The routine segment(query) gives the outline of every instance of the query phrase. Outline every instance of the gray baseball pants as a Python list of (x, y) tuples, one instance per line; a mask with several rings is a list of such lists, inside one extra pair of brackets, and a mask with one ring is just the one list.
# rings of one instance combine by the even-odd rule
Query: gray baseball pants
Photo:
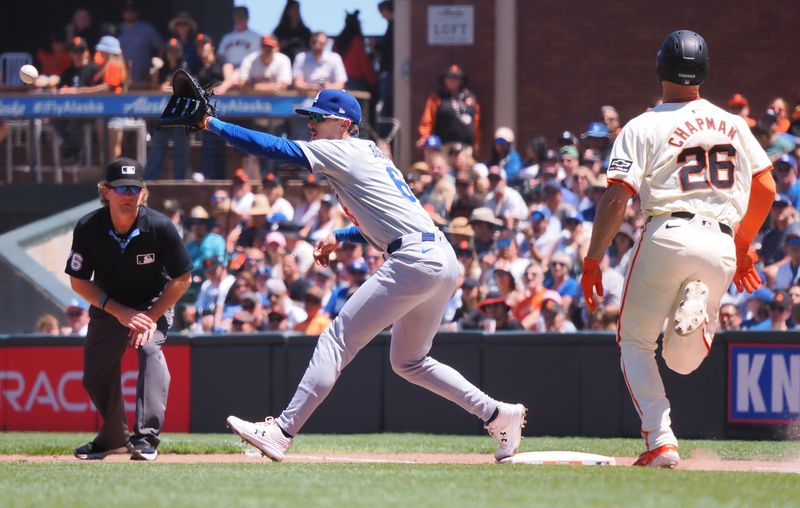
[(129, 436), (121, 385), (121, 361), (126, 349), (129, 345), (128, 330), (112, 317), (92, 319), (89, 324), (85, 344), (83, 385), (103, 419), (103, 423), (94, 443), (103, 448), (115, 448), (123, 446), (129, 441), (134, 445), (148, 443), (156, 448), (160, 441), (159, 435), (163, 425), (170, 379), (169, 371), (162, 349), (171, 321), (171, 315), (159, 319), (156, 332), (152, 342), (138, 349), (138, 364), (139, 368), (136, 391), (136, 418), (133, 435)]
[(393, 370), (408, 381), (423, 387), (453, 402), (485, 421), (491, 417), (499, 404), (468, 381), (456, 370), (433, 359), (428, 354), (441, 321), (446, 303), (456, 287), (458, 258), (442, 233), (436, 233), (435, 241), (422, 242), (419, 233), (404, 236), (402, 247), (392, 254), (383, 264), (350, 298), (328, 328), (321, 334), (309, 365), (290, 403), (278, 419), (279, 426), (294, 437), (329, 393), (342, 371), (362, 348), (381, 331), (392, 323), (390, 359)]

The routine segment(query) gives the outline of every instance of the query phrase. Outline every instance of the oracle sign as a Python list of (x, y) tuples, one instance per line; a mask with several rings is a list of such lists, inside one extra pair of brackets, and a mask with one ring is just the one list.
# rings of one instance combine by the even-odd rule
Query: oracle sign
[[(82, 346), (0, 347), (0, 429), (10, 431), (96, 431), (101, 422), (95, 408), (82, 386), (83, 350)], [(169, 345), (163, 348), (170, 369), (171, 379), (164, 431), (189, 432), (190, 350), (189, 345)], [(133, 423), (138, 372), (136, 352), (130, 347), (123, 356), (121, 380), (123, 399), (130, 427)]]

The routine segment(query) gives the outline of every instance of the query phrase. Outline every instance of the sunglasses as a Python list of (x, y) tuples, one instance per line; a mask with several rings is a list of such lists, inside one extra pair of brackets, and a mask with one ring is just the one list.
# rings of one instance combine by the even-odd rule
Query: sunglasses
[(312, 122), (317, 123), (322, 123), (329, 119), (341, 119), (337, 117), (328, 115), (328, 116), (322, 114), (316, 113), (310, 113), (309, 118)]
[(143, 188), (136, 186), (120, 186), (116, 187), (111, 187), (117, 195), (139, 195)]
[(498, 239), (496, 243), (498, 248), (506, 248), (510, 247), (511, 243), (511, 239)]

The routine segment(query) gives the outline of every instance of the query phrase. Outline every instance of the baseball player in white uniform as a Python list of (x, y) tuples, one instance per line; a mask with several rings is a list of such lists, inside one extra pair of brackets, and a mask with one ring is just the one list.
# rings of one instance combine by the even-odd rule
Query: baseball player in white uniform
[(708, 69), (708, 47), (701, 36), (685, 29), (671, 33), (664, 41), (657, 56), (657, 73), (663, 89), (663, 103), (627, 123), (613, 145), (608, 172), (609, 186), (600, 203), (581, 282), (588, 307), (595, 308), (595, 294), (603, 296), (601, 273), (598, 265), (622, 221), (628, 200), (639, 193), (647, 222), (635, 248), (626, 276), (616, 336), (621, 350), (621, 368), (639, 417), (646, 448), (634, 465), (673, 468), (679, 463), (677, 440), (671, 429), (670, 408), (655, 359), (658, 334), (663, 331), (663, 356), (668, 368), (685, 375), (695, 370), (710, 352), (721, 298), (733, 280), (739, 290), (753, 291), (761, 282), (755, 268), (750, 243), (768, 214), (775, 192), (770, 161), (743, 120), (700, 98), (699, 89)]
[(325, 176), (354, 226), (337, 231), (316, 244), (314, 255), (320, 266), (327, 266), (330, 255), (342, 241), (363, 241), (386, 253), (386, 261), (351, 297), (329, 327), (321, 334), (311, 361), (290, 403), (279, 417), (253, 423), (231, 416), (226, 421), (234, 432), (274, 461), (281, 461), (295, 436), (332, 389), (341, 372), (362, 348), (382, 330), (392, 324), (390, 359), (393, 370), (406, 379), (444, 397), (485, 421), (489, 433), (499, 441), (494, 456), (498, 460), (514, 455), (519, 445), (527, 409), (521, 404), (507, 404), (494, 400), (465, 379), (460, 373), (428, 356), (446, 304), (456, 285), (458, 261), (450, 244), (437, 229), (406, 184), (401, 173), (373, 142), (357, 138), (361, 110), (356, 98), (344, 91), (329, 89), (319, 93), (311, 107), (295, 110), (308, 118), (312, 141), (293, 141), (250, 130), (212, 118), (206, 118), (204, 125), (234, 146), (254, 155), (302, 165), (319, 177)]

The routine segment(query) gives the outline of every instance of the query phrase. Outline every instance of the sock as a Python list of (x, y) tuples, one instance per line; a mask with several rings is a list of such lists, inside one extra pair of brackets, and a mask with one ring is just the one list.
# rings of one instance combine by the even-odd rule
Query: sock
[(492, 415), (486, 422), (487, 425), (491, 423), (491, 422), (495, 420), (499, 413), (499, 406), (497, 407)]
[(284, 436), (289, 439), (293, 439), (293, 436), (291, 435), (279, 426), (278, 427), (281, 431)]

